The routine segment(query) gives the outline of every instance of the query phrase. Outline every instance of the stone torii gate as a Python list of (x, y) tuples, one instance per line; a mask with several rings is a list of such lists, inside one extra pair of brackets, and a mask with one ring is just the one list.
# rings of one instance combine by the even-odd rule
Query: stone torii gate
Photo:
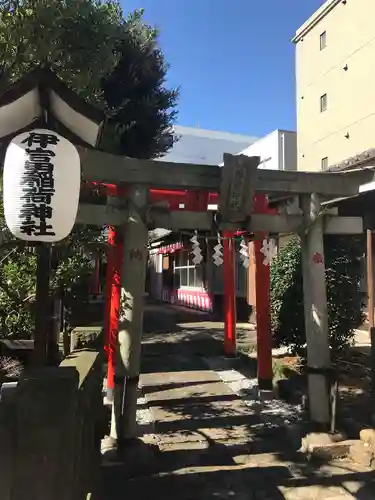
[[(362, 219), (357, 217), (338, 217), (335, 213), (321, 210), (321, 200), (357, 194), (361, 185), (374, 177), (372, 171), (337, 173), (283, 172), (258, 169), (259, 159), (224, 154), (224, 167), (169, 163), (149, 160), (128, 159), (79, 147), (85, 180), (124, 187), (126, 194), (109, 198), (106, 206), (80, 205), (77, 223), (108, 224), (122, 228), (124, 250), (121, 286), (125, 306), (119, 325), (112, 427), (111, 437), (120, 441), (135, 437), (137, 389), (139, 377), (144, 285), (147, 254), (147, 237), (149, 229), (160, 228), (188, 230), (232, 232), (240, 230), (252, 233), (282, 234), (294, 232), (300, 234), (302, 243), (305, 317), (308, 354), (310, 414), (312, 421), (324, 427), (329, 424), (330, 417), (327, 378), (330, 370), (323, 237), (324, 232), (338, 234), (355, 234), (363, 232)], [(217, 216), (207, 211), (200, 212), (171, 210), (164, 204), (149, 204), (149, 188), (219, 193), (219, 208)], [(298, 202), (293, 210), (286, 208), (276, 215), (253, 213), (253, 197), (254, 193), (283, 198), (297, 197)]]
[[(224, 155), (224, 167), (129, 159), (95, 150), (100, 133), (102, 116), (83, 103), (48, 71), (34, 73), (14, 86), (0, 97), (0, 110), (5, 118), (0, 120), (0, 136), (5, 144), (15, 133), (39, 125), (34, 116), (42, 116), (46, 108), (58, 123), (60, 133), (77, 145), (80, 156), (84, 181), (117, 187), (108, 199), (106, 205), (81, 204), (76, 223), (102, 226), (109, 225), (119, 228), (118, 235), (123, 245), (123, 268), (120, 285), (124, 304), (120, 316), (117, 348), (112, 429), (111, 435), (118, 443), (135, 437), (137, 392), (140, 366), (143, 302), (149, 229), (159, 228), (221, 232), (228, 236), (237, 231), (271, 234), (294, 232), (300, 234), (302, 243), (305, 314), (308, 354), (310, 411), (312, 422), (324, 425), (329, 424), (329, 401), (326, 380), (330, 369), (323, 241), (323, 233), (354, 234), (362, 231), (362, 219), (357, 217), (340, 217), (321, 208), (321, 200), (352, 196), (360, 193), (360, 185), (374, 181), (373, 170), (337, 173), (321, 172), (317, 173), (258, 170), (259, 158)], [(173, 210), (165, 203), (152, 203), (149, 192), (154, 189), (188, 191), (190, 199), (201, 200), (189, 205), (187, 210)], [(259, 213), (253, 205), (254, 194), (283, 198), (297, 197), (298, 201), (293, 212), (287, 208), (274, 215)], [(209, 193), (218, 193), (218, 214), (208, 212), (202, 200), (207, 199)], [(13, 105), (21, 99), (23, 103), (22, 112)], [(233, 297), (228, 297), (227, 303), (233, 303)]]

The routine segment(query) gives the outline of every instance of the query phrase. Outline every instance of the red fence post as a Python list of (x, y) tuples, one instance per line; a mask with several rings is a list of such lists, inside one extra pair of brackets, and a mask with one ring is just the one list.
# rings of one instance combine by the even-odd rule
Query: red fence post
[(236, 357), (236, 269), (235, 265), (236, 261), (236, 255), (234, 237), (234, 231), (224, 231), (223, 234), (224, 239), (223, 246), (223, 263), (224, 285), (224, 310), (225, 318), (224, 341), (224, 352), (227, 357)]

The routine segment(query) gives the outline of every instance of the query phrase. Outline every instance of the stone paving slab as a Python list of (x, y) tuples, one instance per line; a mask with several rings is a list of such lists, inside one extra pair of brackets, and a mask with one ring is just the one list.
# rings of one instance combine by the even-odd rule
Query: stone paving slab
[[(207, 370), (207, 374), (204, 370), (193, 370), (189, 371), (167, 372), (157, 372), (146, 374), (141, 374), (141, 388), (149, 387), (170, 385), (167, 391), (172, 391), (177, 386), (178, 388), (191, 387), (196, 384), (199, 390), (202, 383), (206, 384), (210, 382), (221, 382), (220, 378), (213, 372)], [(148, 399), (153, 397), (152, 393), (157, 392), (153, 389), (148, 395)], [(169, 394), (163, 394), (165, 398), (169, 397)], [(165, 393), (165, 391), (161, 391)]]

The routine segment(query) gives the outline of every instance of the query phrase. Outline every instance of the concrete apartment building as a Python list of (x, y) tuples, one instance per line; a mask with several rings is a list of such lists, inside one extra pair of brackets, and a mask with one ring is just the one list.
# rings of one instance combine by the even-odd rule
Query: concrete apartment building
[(375, 148), (375, 71), (373, 62), (375, 58), (375, 0), (327, 0), (298, 30), (293, 40), (296, 45), (297, 127), (298, 135), (298, 169), (306, 171), (325, 169), (364, 152)]

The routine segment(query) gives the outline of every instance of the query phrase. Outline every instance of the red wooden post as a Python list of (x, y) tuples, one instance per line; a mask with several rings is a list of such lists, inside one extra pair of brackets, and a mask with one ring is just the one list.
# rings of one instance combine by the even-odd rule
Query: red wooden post
[(235, 243), (233, 239), (234, 233), (233, 231), (224, 231), (223, 234), (224, 239), (223, 248), (224, 249), (223, 256), (224, 289), (224, 309), (225, 319), (224, 342), (224, 352), (227, 357), (236, 357), (236, 266), (235, 268), (236, 258)]
[[(255, 284), (256, 306), (257, 342), (258, 382), (259, 390), (273, 390), (273, 384), (272, 347), (272, 338), (270, 309), (270, 268), (269, 263), (265, 260), (265, 256), (261, 251), (263, 244), (263, 240), (267, 238), (266, 233), (257, 233), (254, 243), (255, 265)], [(256, 195), (254, 201), (254, 213), (275, 213), (275, 211), (269, 209), (267, 197), (263, 195)]]
[(270, 319), (270, 266), (263, 263), (265, 257), (261, 251), (263, 240), (267, 236), (262, 233), (255, 236), (260, 239), (254, 240), (255, 266), (255, 283), (256, 305), (257, 344), (258, 378), (258, 385), (260, 390), (272, 390), (273, 386), (272, 347), (272, 335)]
[[(113, 226), (108, 226), (108, 240), (106, 277), (105, 290), (105, 306), (104, 317), (105, 351), (107, 355), (107, 391), (108, 397), (112, 396), (114, 384), (114, 355), (111, 334), (111, 315), (112, 293), (112, 285), (114, 272), (115, 258), (115, 244), (116, 228)], [(117, 191), (115, 186), (107, 186), (107, 194), (110, 196), (115, 196)]]
[(107, 396), (110, 400), (113, 396), (115, 369), (115, 353), (117, 346), (119, 315), (121, 296), (121, 283), (124, 247), (124, 242), (123, 233), (120, 228), (116, 228), (114, 236), (115, 242), (114, 248), (113, 269), (111, 288), (110, 316), (109, 323), (109, 340), (108, 359), (107, 382)]
[[(118, 325), (121, 294), (121, 282), (124, 246), (123, 230), (117, 227), (109, 227), (108, 234), (108, 243), (109, 247), (108, 251), (106, 281), (105, 294), (105, 347), (107, 354), (107, 360), (108, 364), (107, 373), (107, 395), (108, 399), (113, 399), (115, 366), (115, 351), (117, 347)], [(109, 184), (108, 191), (109, 196), (123, 195), (125, 191), (123, 187), (119, 188)]]
[[(111, 327), (110, 315), (111, 309), (112, 285), (112, 281), (114, 269), (114, 262), (115, 240), (115, 228), (111, 226), (108, 229), (108, 240), (106, 276), (105, 291), (105, 300), (104, 321), (105, 351), (107, 355), (108, 367), (109, 372), (109, 366), (113, 361), (113, 357), (111, 351), (110, 337)], [(111, 373), (114, 371), (112, 369)]]

